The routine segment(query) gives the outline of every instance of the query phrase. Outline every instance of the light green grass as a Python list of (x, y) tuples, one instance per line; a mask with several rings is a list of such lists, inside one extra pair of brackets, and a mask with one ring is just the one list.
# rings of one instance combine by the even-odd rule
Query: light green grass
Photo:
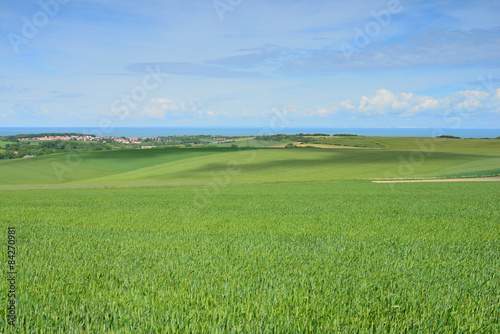
[(311, 143), (345, 146), (350, 146), (387, 149), (396, 150), (426, 150), (463, 152), (467, 151), (482, 152), (495, 152), (500, 153), (500, 139), (453, 139), (433, 138), (411, 137), (358, 137), (330, 136), (328, 137), (307, 137), (314, 141)]
[(431, 176), (440, 175), (444, 168), (446, 173), (461, 171), (460, 165), (467, 164), (468, 169), (489, 169), (500, 166), (500, 156), (495, 156), (438, 152), (434, 153), (428, 157), (421, 163), (413, 165), (408, 168), (402, 161), (409, 159), (411, 152), (401, 151), (377, 151), (341, 150), (336, 151), (317, 149), (273, 149), (263, 150), (224, 153), (161, 164), (114, 175), (82, 181), (82, 182), (170, 182), (211, 181), (213, 173), (225, 175), (228, 165), (232, 162), (236, 162), (240, 172), (231, 175), (231, 181), (299, 181), (398, 177), (418, 177), (421, 173)]
[(147, 150), (130, 150), (62, 153), (49, 155), (27, 159), (0, 160), (0, 184), (37, 184), (60, 183), (79, 181), (102, 176), (112, 175), (163, 163), (218, 153), (221, 150), (207, 149), (186, 150), (176, 149), (151, 149)]
[(229, 143), (227, 143), (217, 144), (217, 147), (230, 147), (233, 145), (235, 145), (239, 147), (246, 147), (257, 148), (274, 146), (285, 145), (290, 142), (288, 141), (274, 141), (262, 140), (251, 138), (250, 139), (242, 140)]
[[(195, 148), (191, 149), (133, 150), (61, 154), (0, 162), (0, 229), (6, 233), (8, 225), (17, 227), (17, 333), (179, 333), (252, 333), (407, 332), (438, 333), (499, 332), (500, 250), (500, 191), (497, 182), (382, 184), (347, 179), (429, 177), (493, 173), (500, 167), (500, 154), (488, 142), (474, 143), (460, 150), (452, 144), (445, 144), (446, 150), (409, 150), (411, 138), (381, 150), (319, 149), (264, 149), (252, 150)], [(6, 320), (7, 293), (0, 296), (0, 332), (9, 332)], [(0, 281), (0, 291), (8, 291), (6, 278)], [(54, 167), (61, 168), (63, 180), (58, 179)]]
[(307, 137), (312, 141), (303, 143), (307, 145), (310, 144), (326, 144), (334, 146), (362, 147), (371, 148), (380, 148), (385, 147), (379, 143), (375, 137), (355, 137), (333, 136), (329, 137)]
[(437, 177), (453, 174), (466, 173), (494, 169), (500, 167), (500, 154), (488, 152), (484, 153), (464, 152), (432, 152), (381, 150), (339, 150), (299, 148), (295, 149), (264, 149), (239, 151), (235, 149), (197, 149), (138, 150), (84, 153), (78, 156), (61, 154), (20, 160), (0, 161), (0, 185), (90, 183), (177, 183), (181, 184), (218, 181), (229, 182), (309, 181), (314, 180)]
[(452, 139), (430, 138), (395, 137), (369, 137), (372, 139), (385, 146), (386, 149), (405, 150), (429, 150), (429, 148), (438, 151), (445, 151), (464, 152), (468, 151), (479, 152), (493, 152), (500, 153), (500, 139)]
[[(17, 276), (18, 316), (17, 333), (116, 333), (223, 332), (248, 333), (271, 332), (294, 333), (360, 332), (395, 333), (411, 332), (434, 333), (495, 333), (499, 331), (500, 303), (500, 234), (499, 187), (494, 183), (383, 184), (356, 181), (256, 184), (224, 187), (202, 199), (197, 197), (204, 187), (168, 187), (133, 189), (88, 189), (0, 192), (0, 230), (6, 233), (8, 225), (17, 227)], [(9, 333), (6, 323), (7, 281), (3, 278), (0, 283), (0, 332)]]

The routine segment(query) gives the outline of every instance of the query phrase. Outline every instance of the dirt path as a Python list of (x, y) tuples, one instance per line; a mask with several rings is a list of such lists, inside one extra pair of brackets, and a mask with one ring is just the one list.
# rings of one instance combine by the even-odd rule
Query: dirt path
[[(330, 149), (381, 149), (379, 148), (364, 147), (344, 146), (339, 146), (324, 144), (301, 144), (301, 142), (296, 142), (292, 144), (298, 147), (312, 147)], [(285, 148), (286, 144), (282, 145), (269, 146), (268, 148)]]
[(371, 182), (378, 183), (405, 183), (426, 182), (468, 182), (489, 181), (500, 181), (500, 177), (486, 177), (482, 178), (470, 178), (448, 179), (440, 179), (418, 180), (409, 180), (387, 181), (373, 181)]

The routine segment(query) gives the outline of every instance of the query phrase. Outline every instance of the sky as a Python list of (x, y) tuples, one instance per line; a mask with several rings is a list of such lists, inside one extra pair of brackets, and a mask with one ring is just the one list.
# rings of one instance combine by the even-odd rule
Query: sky
[(287, 127), (418, 128), (500, 128), (500, 0), (431, 0), (354, 0), (348, 1), (326, 0), (182, 0), (26, 0), (20, 1), (0, 0), (0, 127), (264, 127), (278, 122)]

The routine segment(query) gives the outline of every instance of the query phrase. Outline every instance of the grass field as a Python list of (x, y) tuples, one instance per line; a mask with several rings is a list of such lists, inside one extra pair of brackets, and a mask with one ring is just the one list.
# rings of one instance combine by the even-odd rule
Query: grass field
[[(246, 150), (226, 148), (163, 149), (73, 153), (0, 161), (0, 229), (7, 244), (7, 227), (16, 226), (17, 304), (17, 333), (155, 333), (176, 332), (253, 333), (350, 332), (495, 333), (500, 332), (500, 209), (500, 182), (374, 184), (368, 179), (490, 175), (500, 172), (500, 150), (495, 142), (465, 142), (461, 151), (455, 143), (435, 142), (433, 150), (409, 150), (415, 139), (385, 141), (383, 149), (313, 149), (307, 148)], [(0, 333), (10, 332), (7, 322), (8, 282), (4, 278), (0, 282)], [(3, 278), (8, 274), (5, 262), (2, 266)]]
[[(69, 154), (57, 154), (27, 159), (5, 160), (0, 161), (0, 185), (53, 184), (67, 184), (71, 183), (88, 184), (144, 182), (149, 183), (163, 182), (184, 184), (189, 183), (211, 182), (217, 177), (230, 178), (230, 182), (262, 182), (398, 178), (422, 178), (445, 177), (460, 175), (489, 175), (500, 167), (500, 140), (431, 140), (411, 138), (396, 139), (385, 141), (386, 149), (327, 149), (313, 148), (267, 149), (204, 148), (182, 149), (127, 150), (104, 152), (76, 152)], [(458, 150), (456, 144), (465, 142), (463, 150)], [(413, 145), (421, 149), (408, 150)], [(228, 168), (232, 169), (231, 173), (227, 172)]]
[(328, 137), (308, 137), (311, 143), (306, 143), (306, 145), (311, 144), (324, 144), (336, 146), (364, 147), (369, 148), (381, 148), (385, 146), (378, 142), (377, 138), (373, 137), (356, 137), (334, 136)]
[(483, 152), (493, 152), (500, 153), (500, 139), (453, 139), (431, 138), (391, 137), (376, 137), (376, 141), (381, 144), (387, 149), (404, 150), (422, 150), (422, 147), (432, 147), (437, 151), (447, 151), (462, 152), (466, 151)]
[[(500, 328), (500, 265), (498, 259), (500, 248), (500, 213), (497, 207), (500, 197), (498, 185), (490, 183), (468, 184), (399, 184), (391, 186), (359, 181), (338, 181), (322, 183), (285, 183), (229, 186), (201, 206), (191, 205), (197, 187), (170, 187), (131, 189), (88, 189), (0, 192), (3, 232), (10, 225), (16, 226), (18, 237), (18, 327), (21, 332), (83, 332), (101, 333), (124, 332), (333, 332), (497, 332)], [(0, 307), (3, 320), (7, 301), (4, 293)], [(6, 291), (7, 281), (1, 279), (0, 290)]]
[(462, 152), (466, 151), (485, 152), (495, 152), (500, 153), (500, 139), (457, 139), (435, 138), (407, 137), (331, 137), (311, 137), (311, 143), (332, 145), (337, 146), (350, 146), (355, 147), (378, 148), (397, 150), (428, 150), (431, 148), (437, 151), (455, 151)]
[(217, 147), (230, 147), (234, 145), (238, 146), (239, 147), (250, 147), (252, 148), (267, 147), (287, 144), (287, 142), (283, 141), (260, 140), (256, 139), (249, 137), (251, 138), (242, 138), (242, 140), (237, 140), (234, 142), (229, 143), (217, 144)]

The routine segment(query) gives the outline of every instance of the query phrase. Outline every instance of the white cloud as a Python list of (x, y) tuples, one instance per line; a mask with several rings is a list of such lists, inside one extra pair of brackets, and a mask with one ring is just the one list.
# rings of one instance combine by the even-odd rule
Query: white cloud
[(288, 115), (298, 115), (302, 114), (302, 113), (296, 105), (291, 104), (286, 106), (283, 112), (283, 114)]
[(259, 115), (254, 111), (249, 109), (243, 109), (242, 111), (242, 115), (245, 116), (255, 116)]
[(431, 97), (404, 92), (397, 95), (385, 89), (378, 89), (373, 96), (362, 96), (359, 101), (358, 105), (353, 107), (352, 101), (344, 101), (339, 104), (339, 106), (349, 105), (358, 112), (365, 115), (383, 115), (388, 113), (401, 112), (403, 116), (409, 116), (423, 110), (437, 109), (441, 103), (437, 100)]
[(482, 91), (478, 91), (468, 90), (466, 91), (462, 91), (458, 93), (458, 94), (463, 96), (467, 98), (475, 98), (479, 99), (488, 97), (489, 95), (489, 93)]
[[(483, 91), (461, 91), (449, 96), (439, 99), (429, 96), (423, 95), (419, 95), (409, 92), (403, 92), (396, 95), (386, 89), (379, 89), (372, 95), (359, 97), (358, 101), (346, 100), (332, 105), (328, 107), (324, 106), (316, 106), (315, 116), (323, 116), (337, 112), (341, 112), (368, 116), (385, 115), (391, 114), (403, 117), (408, 117), (415, 116), (419, 114), (432, 112), (441, 114), (448, 110), (458, 109), (462, 112), (469, 112), (476, 111), (480, 108), (484, 108), (482, 112), (497, 112), (500, 108), (500, 101), (497, 100), (500, 96), (500, 89), (497, 89), (495, 96)], [(295, 112), (294, 115), (305, 116), (311, 116), (311, 113), (303, 113)]]
[(316, 114), (320, 116), (325, 116), (327, 115), (329, 111), (328, 108), (320, 106), (316, 106)]
[(298, 121), (310, 118), (342, 117), (346, 116), (355, 117), (392, 117), (410, 118), (422, 116), (429, 117), (440, 117), (448, 111), (453, 110), (465, 116), (477, 115), (478, 113), (487, 114), (500, 113), (500, 88), (491, 93), (478, 90), (464, 90), (439, 98), (407, 92), (395, 93), (381, 87), (372, 94), (368, 94), (355, 99), (350, 99), (330, 104), (309, 106), (301, 106), (294, 104), (289, 104), (281, 108), (274, 108), (270, 110), (262, 111), (242, 107), (239, 112), (233, 113), (217, 108), (197, 99), (189, 99), (182, 102), (166, 98), (152, 98), (149, 105), (133, 115), (134, 118), (166, 119), (179, 119), (190, 120), (211, 119), (222, 120), (235, 119), (239, 117), (248, 118), (265, 118), (271, 115), (280, 115), (286, 119)]
[(339, 108), (339, 109), (352, 110), (356, 108), (356, 107), (349, 99), (338, 104)]
[(142, 112), (143, 115), (156, 119), (163, 119), (169, 114), (174, 114), (174, 115), (178, 114), (179, 106), (173, 101), (169, 99), (165, 98), (157, 98), (151, 100), (152, 106), (144, 108)]
[(385, 89), (379, 89), (374, 93), (376, 94), (370, 97), (362, 96), (359, 104), (358, 111), (367, 114), (371, 114), (373, 110), (376, 113), (385, 114), (392, 105), (396, 98), (394, 94), (389, 91)]

